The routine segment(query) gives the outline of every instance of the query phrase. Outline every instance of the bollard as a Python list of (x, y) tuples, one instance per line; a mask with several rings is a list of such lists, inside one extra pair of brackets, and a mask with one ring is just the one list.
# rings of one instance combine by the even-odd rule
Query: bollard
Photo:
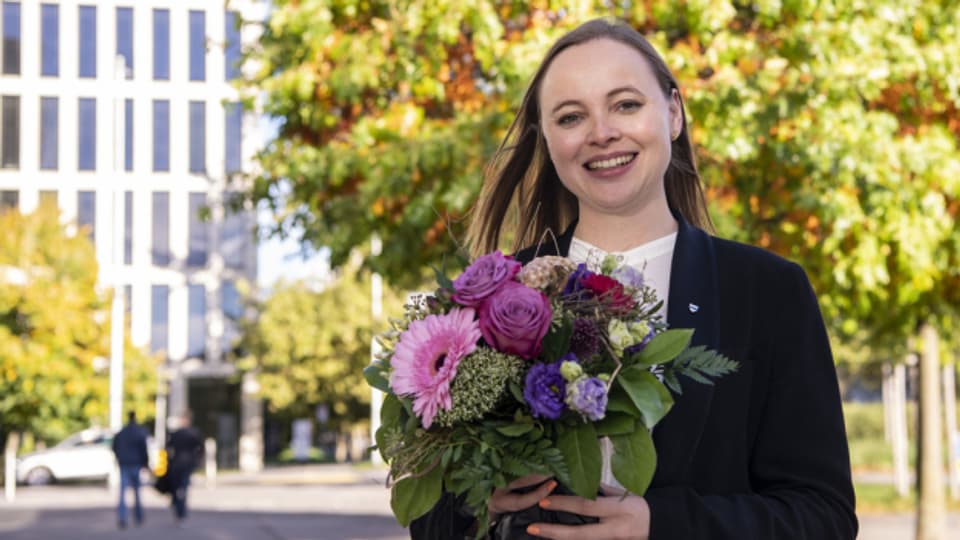
[(207, 438), (205, 441), (205, 467), (206, 485), (208, 489), (215, 489), (216, 485), (217, 468), (216, 457), (216, 450), (217, 446), (215, 438)]

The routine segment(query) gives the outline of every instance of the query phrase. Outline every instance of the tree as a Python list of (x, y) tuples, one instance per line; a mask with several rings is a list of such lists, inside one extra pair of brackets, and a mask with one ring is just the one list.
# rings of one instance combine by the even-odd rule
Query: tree
[[(74, 431), (95, 423), (106, 424), (108, 409), (109, 303), (109, 295), (101, 292), (96, 284), (98, 269), (93, 247), (85, 234), (67, 234), (54, 207), (44, 207), (28, 216), (10, 210), (0, 213), (0, 229), (6, 231), (0, 240), (0, 416), (4, 433), (28, 432), (42, 440), (55, 441)], [(126, 365), (125, 405), (134, 408), (142, 418), (150, 416), (151, 397), (156, 391), (156, 361), (128, 344), (125, 351)]]
[[(347, 270), (325, 289), (317, 291), (300, 282), (278, 284), (269, 297), (261, 301), (253, 300), (258, 318), (242, 320), (238, 348), (242, 353), (236, 364), (242, 372), (255, 372), (261, 394), (271, 411), (283, 418), (314, 417), (316, 405), (325, 404), (331, 409), (330, 428), (341, 431), (369, 418), (370, 389), (364, 382), (362, 371), (370, 362), (370, 350), (374, 329), (370, 315), (370, 277), (356, 271), (355, 267)], [(388, 294), (385, 305), (395, 312), (400, 302)], [(377, 332), (387, 329), (385, 323)]]

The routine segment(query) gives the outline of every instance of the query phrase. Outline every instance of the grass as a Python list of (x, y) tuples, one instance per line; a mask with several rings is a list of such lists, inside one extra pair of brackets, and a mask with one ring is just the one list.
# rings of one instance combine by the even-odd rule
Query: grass
[[(916, 511), (916, 493), (913, 489), (907, 497), (899, 497), (893, 485), (879, 484), (855, 483), (854, 487), (856, 495), (857, 513), (861, 515), (872, 514), (905, 513), (911, 513)], [(947, 509), (952, 512), (960, 511), (960, 500), (951, 500), (949, 494), (945, 493)]]

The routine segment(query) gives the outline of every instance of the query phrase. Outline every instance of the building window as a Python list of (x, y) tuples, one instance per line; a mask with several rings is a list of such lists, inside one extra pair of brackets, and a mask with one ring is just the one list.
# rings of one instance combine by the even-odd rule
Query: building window
[(204, 356), (206, 347), (206, 314), (207, 310), (206, 303), (206, 291), (204, 285), (190, 284), (188, 287), (188, 317), (187, 356), (198, 358)]
[[(225, 208), (220, 238), (220, 248), (226, 268), (238, 270), (243, 270), (245, 266), (245, 258), (246, 248), (250, 235), (244, 214)], [(228, 199), (233, 195), (227, 194)]]
[(95, 191), (78, 191), (77, 214), (77, 225), (84, 228), (91, 242), (95, 244), (95, 237), (96, 195)]
[(153, 171), (169, 171), (169, 133), (170, 129), (169, 106), (169, 100), (153, 100)]
[(57, 97), (41, 97), (41, 104), (40, 145), (40, 169), (45, 170), (56, 170), (58, 167), (58, 148), (59, 108), (59, 102)]
[(206, 103), (203, 101), (190, 101), (189, 106), (189, 171), (195, 173), (203, 173), (206, 171), (205, 160), (206, 155), (205, 148), (206, 137), (205, 136), (205, 127), (206, 123), (205, 112), (205, 107)]
[(134, 124), (134, 115), (133, 100), (128, 98), (124, 102), (124, 170), (129, 172), (133, 170), (133, 156), (134, 134), (133, 128)]
[(226, 11), (225, 18), (225, 45), (224, 49), (225, 59), (225, 80), (230, 81), (240, 77), (241, 46), (240, 37), (240, 20), (237, 11)]
[(125, 191), (124, 196), (124, 250), (123, 259), (125, 265), (132, 265), (132, 257), (133, 215), (133, 191)]
[(133, 42), (133, 8), (127, 7), (116, 7), (116, 54), (123, 57), (125, 61), (125, 79), (132, 79), (134, 71)]
[(53, 207), (57, 207), (58, 203), (58, 192), (55, 190), (39, 190), (39, 206), (42, 207), (49, 205)]
[(228, 175), (241, 172), (242, 140), (242, 124), (243, 114), (242, 105), (238, 102), (229, 102), (224, 104), (225, 110), (225, 173)]
[(79, 6), (79, 45), (78, 49), (79, 55), (79, 77), (90, 78), (95, 78), (97, 70), (96, 55), (96, 37), (97, 33), (96, 14), (96, 6)]
[(96, 169), (96, 98), (79, 98), (78, 111), (78, 170), (85, 171), (92, 171)]
[(170, 51), (169, 9), (153, 9), (153, 76), (154, 80), (169, 80), (170, 76), (170, 63), (169, 65)]
[(3, 38), (2, 69), (2, 74), (16, 75), (20, 75), (20, 55), (21, 25), (20, 2), (4, 1), (2, 5), (2, 16), (3, 20), (2, 25)]
[(153, 192), (152, 197), (152, 264), (156, 266), (167, 266), (170, 262), (169, 231), (170, 212), (169, 209), (169, 192)]
[(132, 286), (128, 284), (123, 286), (124, 292), (124, 304), (125, 322), (129, 331), (130, 318), (130, 314), (132, 313)]
[(205, 12), (192, 10), (189, 13), (189, 80), (194, 81), (205, 81), (205, 74), (206, 37), (205, 30)]
[(188, 250), (187, 263), (188, 267), (204, 267), (207, 263), (208, 253), (209, 223), (202, 215), (206, 207), (206, 193), (189, 193)]
[(8, 210), (19, 210), (19, 190), (2, 190), (0, 193), (0, 212)]
[(3, 96), (0, 100), (0, 134), (2, 140), (0, 144), (0, 168), (19, 168), (20, 134), (20, 96)]
[(169, 286), (165, 285), (151, 285), (151, 330), (150, 349), (151, 353), (166, 352), (168, 347), (169, 333), (169, 305)]
[(55, 77), (59, 75), (59, 4), (41, 4), (41, 75)]

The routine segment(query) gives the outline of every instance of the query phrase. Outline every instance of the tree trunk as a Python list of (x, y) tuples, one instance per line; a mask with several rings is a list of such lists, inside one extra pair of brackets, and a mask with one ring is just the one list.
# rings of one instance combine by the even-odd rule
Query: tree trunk
[(949, 475), (950, 495), (953, 500), (960, 500), (960, 451), (960, 434), (957, 430), (957, 410), (955, 378), (956, 368), (955, 362), (950, 361), (943, 368), (943, 380), (946, 435)]
[(7, 502), (11, 502), (15, 499), (16, 479), (16, 454), (20, 441), (20, 433), (15, 431), (8, 434), (6, 442), (4, 455), (5, 459), (4, 486), (5, 498)]
[(894, 465), (894, 482), (897, 493), (901, 497), (907, 497), (910, 491), (909, 478), (908, 445), (909, 447), (907, 420), (906, 369), (906, 362), (894, 365), (891, 384), (892, 424), (892, 435), (891, 440)]
[(941, 421), (939, 376), (940, 372), (938, 332), (929, 324), (924, 324), (920, 330), (921, 349), (920, 364), (918, 443), (918, 515), (916, 523), (916, 540), (946, 540), (946, 525), (945, 492), (943, 478), (943, 454)]

